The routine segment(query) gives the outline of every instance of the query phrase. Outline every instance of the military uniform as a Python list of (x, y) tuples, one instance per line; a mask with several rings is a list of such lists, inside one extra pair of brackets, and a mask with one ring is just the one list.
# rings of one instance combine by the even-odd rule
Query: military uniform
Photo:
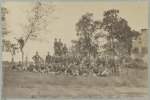
[(21, 62), (19, 62), (18, 66), (17, 64), (17, 69), (21, 70), (22, 66)]
[(63, 54), (66, 55), (68, 51), (68, 49), (65, 45), (62, 49)]
[(52, 56), (51, 58), (51, 55), (47, 55), (46, 58), (46, 63), (49, 64), (50, 64)]
[(63, 43), (60, 41), (58, 43), (58, 51), (59, 49), (58, 53), (60, 57), (62, 53), (62, 51)]
[(35, 63), (35, 67), (39, 70), (39, 66), (41, 57), (38, 55), (36, 55), (31, 58), (33, 59)]
[(59, 52), (59, 46), (57, 45), (59, 45), (57, 41), (55, 41), (54, 44), (54, 51), (57, 56)]
[(24, 44), (24, 40), (22, 38), (18, 40), (18, 42), (20, 46), (21, 51), (22, 51)]

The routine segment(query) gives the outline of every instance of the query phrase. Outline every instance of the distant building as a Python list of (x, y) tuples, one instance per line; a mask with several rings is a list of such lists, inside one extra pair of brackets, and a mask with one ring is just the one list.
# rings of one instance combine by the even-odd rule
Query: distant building
[(133, 40), (132, 49), (132, 55), (134, 55), (134, 58), (139, 57), (140, 57), (144, 60), (143, 61), (147, 63), (148, 61), (148, 30), (146, 29), (141, 29), (141, 32), (139, 37)]

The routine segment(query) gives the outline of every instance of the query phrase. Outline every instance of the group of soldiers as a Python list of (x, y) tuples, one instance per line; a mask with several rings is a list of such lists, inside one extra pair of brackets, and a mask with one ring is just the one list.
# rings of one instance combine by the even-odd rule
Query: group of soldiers
[[(22, 66), (21, 60), (17, 65), (13, 65), (12, 69), (25, 70), (33, 72), (38, 72), (45, 73), (49, 74), (47, 73), (60, 74), (67, 74), (79, 76), (77, 75), (89, 76), (87, 75), (94, 76), (100, 76), (102, 72), (101, 68), (96, 65), (94, 65), (88, 68), (87, 66), (88, 64), (87, 62), (89, 61), (81, 62), (81, 58), (76, 59), (74, 58), (68, 58), (70, 57), (65, 58), (57, 56), (58, 57), (51, 56), (49, 52), (48, 53), (46, 57), (45, 56), (45, 60), (41, 58), (38, 52), (36, 52), (36, 53), (32, 58), (34, 61), (34, 63), (30, 63), (25, 69), (23, 64)], [(102, 63), (101, 64), (102, 66)]]
[(58, 42), (56, 38), (55, 37), (54, 47), (54, 51), (55, 55), (62, 56), (62, 55), (66, 55), (68, 51), (68, 49), (65, 43), (63, 46), (63, 43), (62, 43), (60, 38)]
[[(24, 66), (21, 62), (20, 60), (17, 65), (13, 64), (15, 65), (12, 64), (12, 69), (17, 69), (21, 70), (23, 69), (31, 71), (47, 73), (50, 72), (69, 74), (76, 75), (96, 75), (105, 75), (107, 74), (109, 69), (112, 69), (113, 72), (113, 68), (116, 71), (114, 68), (118, 68), (116, 67), (110, 67), (112, 66), (116, 66), (115, 61), (109, 60), (111, 61), (106, 61), (102, 59), (98, 58), (94, 61), (93, 60), (93, 65), (92, 62), (87, 59), (89, 57), (85, 57), (85, 59), (81, 58), (80, 56), (75, 58), (67, 55), (68, 51), (68, 49), (66, 45), (61, 42), (61, 40), (60, 38), (58, 42), (57, 39), (55, 39), (54, 44), (54, 54), (55, 55), (51, 56), (49, 51), (47, 55), (46, 56), (44, 61), (44, 59), (40, 57), (39, 53), (37, 51), (36, 53), (32, 58), (34, 62), (34, 63), (29, 64), (25, 69)], [(24, 44), (24, 42), (22, 38), (17, 41), (21, 44)], [(66, 56), (63, 56), (64, 55)]]
[[(33, 66), (31, 67), (35, 66), (33, 67), (35, 68), (30, 68), (32, 69), (36, 68), (39, 72), (40, 66), (41, 65), (43, 64), (45, 67), (45, 65), (49, 65), (55, 62), (60, 62), (58, 58), (62, 57), (63, 55), (67, 55), (68, 51), (68, 49), (65, 43), (64, 45), (61, 41), (61, 40), (60, 38), (58, 42), (56, 38), (55, 37), (54, 46), (54, 56), (51, 56), (49, 51), (45, 58), (45, 60), (41, 57), (40, 56), (38, 52), (36, 50), (36, 53), (32, 58), (34, 62), (34, 64), (30, 64)], [(18, 70), (24, 69), (23, 66), (27, 66), (28, 68), (30, 67), (28, 66), (27, 65), (27, 60), (24, 65), (20, 60), (18, 64), (16, 64), (16, 63), (12, 61), (10, 65), (11, 68), (14, 69), (20, 69)], [(20, 46), (20, 50), (22, 51), (22, 49), (25, 43), (24, 39), (22, 37), (18, 39), (16, 39)], [(26, 67), (25, 69), (27, 69)]]
[[(62, 42), (61, 43), (61, 39), (59, 39), (59, 43), (55, 37), (54, 48), (54, 56), (62, 57), (62, 55), (67, 55), (68, 51), (68, 49), (65, 43), (64, 46)], [(42, 62), (48, 64), (48, 65), (52, 63), (53, 61), (54, 63), (54, 57), (51, 56), (49, 51), (45, 59), (45, 62), (39, 55), (37, 51), (36, 54), (31, 58), (34, 60), (35, 64), (35, 66), (40, 66), (38, 65)], [(57, 60), (56, 58), (55, 60)]]

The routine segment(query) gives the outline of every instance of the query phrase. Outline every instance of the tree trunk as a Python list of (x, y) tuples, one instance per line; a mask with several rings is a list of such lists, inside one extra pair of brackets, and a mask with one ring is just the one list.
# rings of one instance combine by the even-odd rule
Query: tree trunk
[(22, 66), (23, 64), (24, 58), (24, 54), (23, 49), (21, 50), (22, 56)]
[(91, 65), (91, 51), (89, 51), (89, 58), (88, 69)]
[(12, 58), (11, 62), (14, 62), (14, 56), (11, 52)]
[(114, 55), (115, 53), (115, 47), (114, 42), (114, 38), (112, 36), (112, 48)]

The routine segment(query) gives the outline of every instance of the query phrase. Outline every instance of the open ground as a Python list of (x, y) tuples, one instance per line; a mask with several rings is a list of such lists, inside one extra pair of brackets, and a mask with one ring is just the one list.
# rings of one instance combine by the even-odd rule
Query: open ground
[(58, 75), (37, 73), (25, 71), (14, 71), (9, 69), (7, 65), (3, 65), (3, 98), (112, 98), (112, 97), (116, 98), (129, 97), (147, 97), (148, 93), (147, 82), (147, 68), (138, 69), (136, 68), (128, 68), (128, 76), (127, 74), (123, 74), (119, 76), (98, 77), (86, 76), (82, 76), (62, 75)]

